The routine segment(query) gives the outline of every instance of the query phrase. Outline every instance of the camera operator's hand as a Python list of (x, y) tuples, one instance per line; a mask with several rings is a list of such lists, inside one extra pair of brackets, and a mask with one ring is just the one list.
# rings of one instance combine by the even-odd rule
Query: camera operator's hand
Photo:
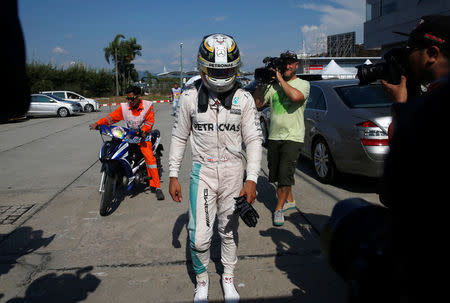
[(406, 77), (402, 75), (400, 84), (396, 85), (391, 84), (384, 80), (381, 80), (384, 89), (388, 94), (394, 102), (402, 103), (406, 103), (407, 99), (407, 90), (406, 83), (407, 79)]
[(275, 76), (272, 77), (272, 79), (277, 81), (279, 83), (282, 81), (284, 81), (283, 76), (278, 69), (271, 68), (269, 68), (275, 72)]

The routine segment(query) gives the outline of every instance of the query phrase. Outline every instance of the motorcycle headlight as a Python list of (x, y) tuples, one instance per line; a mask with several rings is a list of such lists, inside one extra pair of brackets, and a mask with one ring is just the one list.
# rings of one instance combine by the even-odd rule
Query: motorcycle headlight
[(125, 130), (124, 129), (120, 127), (117, 127), (112, 130), (112, 133), (114, 137), (122, 139), (123, 138), (125, 134)]

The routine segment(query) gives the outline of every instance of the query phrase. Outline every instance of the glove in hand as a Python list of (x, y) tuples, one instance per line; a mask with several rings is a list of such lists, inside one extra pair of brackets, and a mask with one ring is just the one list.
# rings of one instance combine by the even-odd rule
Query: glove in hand
[(257, 219), (260, 218), (258, 214), (251, 204), (247, 202), (247, 198), (246, 195), (244, 195), (233, 199), (237, 200), (236, 201), (235, 206), (235, 213), (236, 211), (247, 226), (251, 227), (255, 227), (257, 223)]

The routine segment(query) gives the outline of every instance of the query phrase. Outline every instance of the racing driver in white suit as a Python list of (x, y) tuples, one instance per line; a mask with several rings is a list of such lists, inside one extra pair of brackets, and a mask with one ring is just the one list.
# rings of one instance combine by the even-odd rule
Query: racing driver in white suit
[[(169, 191), (174, 201), (181, 202), (182, 196), (178, 175), (188, 138), (190, 137), (193, 163), (190, 178), (190, 198), (188, 227), (192, 260), (197, 282), (194, 298), (194, 302), (207, 302), (209, 281), (207, 270), (210, 256), (209, 252), (214, 222), (217, 214), (218, 228), (221, 239), (221, 261), (224, 267), (222, 281), (225, 302), (239, 302), (239, 295), (234, 287), (233, 274), (237, 258), (237, 231), (239, 215), (234, 212), (235, 197), (247, 194), (247, 203), (253, 203), (256, 197), (256, 184), (260, 168), (262, 136), (254, 101), (251, 94), (241, 89), (236, 80), (241, 62), (238, 48), (233, 38), (223, 34), (215, 34), (203, 37), (198, 54), (198, 68), (202, 77), (182, 92), (172, 132), (169, 160), (169, 172), (170, 180)], [(242, 141), (245, 145), (247, 154), (246, 179), (243, 185), (244, 170), (242, 150)]]

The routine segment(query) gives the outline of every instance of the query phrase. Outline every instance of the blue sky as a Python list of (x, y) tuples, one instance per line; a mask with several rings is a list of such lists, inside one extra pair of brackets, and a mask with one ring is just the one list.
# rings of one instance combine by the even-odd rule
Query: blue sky
[(365, 18), (365, 0), (281, 0), (277, 1), (261, 0), (192, 1), (116, 0), (18, 0), (19, 16), (24, 34), (28, 61), (34, 60), (59, 66), (67, 66), (72, 62), (80, 62), (90, 67), (112, 69), (112, 65), (108, 65), (105, 59), (103, 50), (117, 34), (123, 34), (126, 38), (135, 37), (142, 48), (142, 56), (137, 58), (134, 63), (138, 71), (162, 72), (164, 66), (168, 70), (179, 70), (180, 58), (180, 42), (183, 42), (183, 70), (192, 70), (196, 64), (196, 56), (201, 38), (207, 34), (220, 32), (232, 35), (236, 40), (244, 64), (241, 70), (250, 71), (262, 65), (262, 59), (267, 56), (277, 56), (285, 50), (301, 51), (303, 41), (308, 52), (313, 53), (324, 48), (323, 36), (352, 31), (356, 31), (356, 43), (363, 43), (363, 25)]

